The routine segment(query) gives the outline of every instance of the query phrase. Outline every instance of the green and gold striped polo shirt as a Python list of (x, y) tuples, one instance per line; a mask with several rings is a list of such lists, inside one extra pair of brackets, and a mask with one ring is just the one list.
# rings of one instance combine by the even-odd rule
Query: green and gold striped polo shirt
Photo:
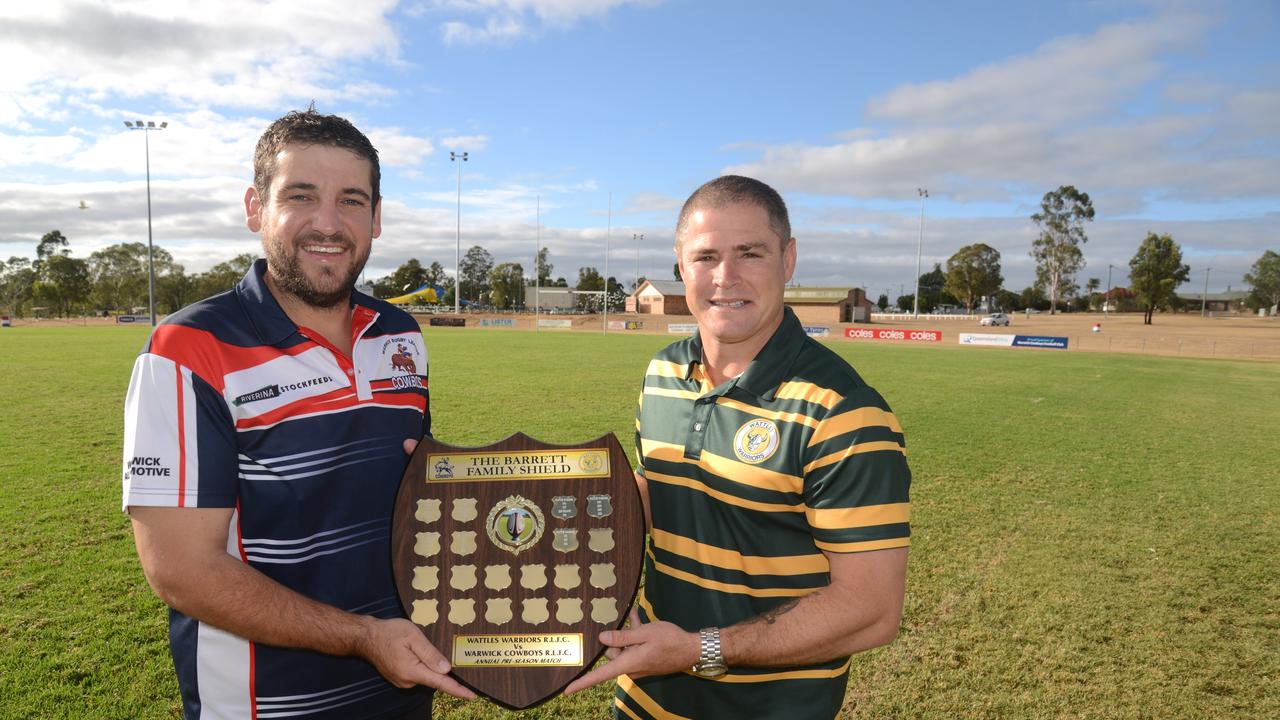
[[(838, 355), (806, 335), (789, 307), (780, 327), (742, 375), (713, 388), (703, 371), (699, 336), (667, 346), (648, 365), (637, 413), (637, 448), (640, 470), (648, 480), (653, 526), (646, 552), (645, 585), (639, 602), (644, 620), (668, 620), (691, 632), (706, 626), (731, 626), (829, 584), (829, 565), (823, 552), (856, 552), (903, 547), (909, 545), (909, 473), (902, 430), (885, 401)], [(779, 668), (735, 668), (711, 681), (685, 673), (636, 679), (621, 676), (614, 706), (619, 718), (832, 718), (842, 705), (850, 658), (845, 657), (811, 666)]]

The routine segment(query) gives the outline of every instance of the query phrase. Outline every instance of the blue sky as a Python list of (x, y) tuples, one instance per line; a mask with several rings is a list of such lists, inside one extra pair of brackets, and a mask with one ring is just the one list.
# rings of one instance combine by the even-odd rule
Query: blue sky
[(315, 100), (320, 110), (348, 116), (371, 136), (384, 158), (384, 224), (367, 272), (376, 278), (412, 256), (453, 269), (458, 192), (450, 150), (470, 153), (461, 175), (461, 250), (480, 243), (499, 261), (531, 262), (538, 233), (558, 274), (573, 281), (583, 265), (604, 269), (607, 240), (610, 273), (629, 285), (636, 274), (669, 280), (674, 214), (694, 187), (724, 172), (751, 174), (779, 188), (791, 206), (800, 251), (797, 284), (865, 286), (872, 296), (913, 284), (921, 208), (916, 188), (928, 188), (922, 250), (925, 268), (974, 241), (1001, 250), (1007, 287), (1017, 290), (1033, 282), (1030, 242), (1040, 195), (1065, 183), (1090, 193), (1097, 210), (1078, 283), (1096, 277), (1124, 284), (1128, 261), (1147, 232), (1172, 233), (1193, 273), (1184, 291), (1199, 291), (1208, 267), (1210, 291), (1242, 287), (1242, 275), (1265, 249), (1280, 250), (1280, 5), (1274, 2), (859, 3), (582, 0), (386, 0), (379, 2), (50, 2), (0, 9), (0, 201), (0, 256), (31, 255), (41, 234), (57, 227), (70, 238), (74, 255), (147, 236), (143, 136), (123, 127), (124, 119), (168, 120), (170, 128), (150, 136), (154, 238), (192, 272), (260, 246), (244, 227), (241, 197), (250, 177), (252, 145), (270, 119)]

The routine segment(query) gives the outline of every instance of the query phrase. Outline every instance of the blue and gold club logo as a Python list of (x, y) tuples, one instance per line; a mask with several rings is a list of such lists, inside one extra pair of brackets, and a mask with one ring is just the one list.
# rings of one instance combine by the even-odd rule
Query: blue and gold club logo
[(486, 520), (487, 535), (495, 545), (516, 555), (536, 543), (543, 533), (545, 526), (545, 520), (542, 512), (538, 506), (530, 500), (518, 495), (510, 496), (496, 504), (490, 511)]
[(776, 426), (772, 421), (765, 419), (756, 419), (746, 423), (739, 428), (734, 437), (734, 452), (738, 459), (746, 463), (757, 464), (766, 460), (775, 453), (779, 445), (779, 433)]

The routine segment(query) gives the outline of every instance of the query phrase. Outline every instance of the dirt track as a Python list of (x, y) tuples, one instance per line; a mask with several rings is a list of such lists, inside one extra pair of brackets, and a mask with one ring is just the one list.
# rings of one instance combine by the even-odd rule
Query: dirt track
[[(897, 327), (941, 330), (944, 334), (943, 343), (955, 343), (958, 333), (992, 333), (1068, 337), (1068, 349), (1075, 351), (1139, 353), (1179, 356), (1265, 359), (1280, 360), (1280, 318), (1263, 318), (1241, 315), (1223, 315), (1202, 318), (1199, 314), (1156, 314), (1151, 325), (1144, 325), (1141, 313), (1113, 314), (1105, 317), (1100, 313), (1070, 313), (1051, 316), (1043, 313), (1033, 315), (1011, 314), (1011, 326), (995, 328), (979, 327), (977, 319), (939, 319), (932, 317), (875, 322), (872, 327)], [(1094, 323), (1100, 325), (1100, 332), (1092, 333)]]
[[(922, 316), (915, 321), (908, 316), (886, 318), (880, 316), (871, 324), (831, 324), (829, 339), (853, 342), (877, 342), (845, 339), (845, 328), (894, 328), (939, 331), (942, 335), (941, 346), (955, 346), (960, 333), (988, 333), (1067, 337), (1069, 351), (1137, 353), (1176, 356), (1232, 358), (1280, 361), (1280, 317), (1262, 318), (1250, 315), (1221, 315), (1203, 318), (1198, 314), (1156, 314), (1151, 326), (1143, 325), (1140, 313), (1115, 314), (1105, 317), (1099, 313), (1074, 313), (1053, 315), (1041, 314), (1011, 314), (1011, 327), (981, 327), (975, 318), (949, 318), (945, 316)], [(692, 316), (662, 316), (610, 313), (609, 321), (640, 321), (643, 333), (666, 334), (668, 325), (694, 323)], [(113, 325), (114, 320), (101, 318), (76, 318), (72, 319), (16, 320), (14, 326), (45, 327), (99, 325)], [(466, 314), (467, 327), (474, 327), (486, 321), (514, 322), (514, 329), (533, 330), (532, 315), (478, 315)], [(601, 331), (601, 316), (567, 315), (546, 318), (571, 322), (572, 330)], [(426, 329), (433, 315), (414, 315)], [(1095, 322), (1100, 325), (1100, 333), (1090, 331)]]

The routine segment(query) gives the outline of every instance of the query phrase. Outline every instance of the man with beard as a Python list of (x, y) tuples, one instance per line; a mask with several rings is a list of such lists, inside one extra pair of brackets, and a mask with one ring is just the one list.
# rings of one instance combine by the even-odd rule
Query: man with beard
[(366, 137), (346, 120), (309, 111), (290, 113), (269, 126), (256, 147), (253, 186), (245, 192), (246, 226), (261, 235), (266, 260), (259, 260), (234, 289), (187, 307), (158, 326), (135, 364), (125, 407), (123, 505), (131, 517), (141, 564), (152, 589), (169, 605), (170, 643), (186, 719), (273, 717), (312, 718), (429, 718), (431, 687), (468, 699), (475, 696), (447, 675), (450, 665), (400, 609), (389, 564), (390, 512), (412, 442), (430, 431), (426, 349), (417, 323), (401, 310), (352, 289), (380, 231), (380, 177), (377, 152)]

